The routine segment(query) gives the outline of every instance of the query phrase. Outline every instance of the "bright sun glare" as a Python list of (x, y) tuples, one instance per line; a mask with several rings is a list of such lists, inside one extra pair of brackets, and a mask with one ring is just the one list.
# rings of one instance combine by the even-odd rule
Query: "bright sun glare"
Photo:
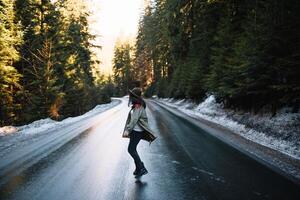
[(138, 28), (138, 23), (143, 6), (143, 0), (88, 0), (92, 15), (90, 19), (91, 23), (90, 29), (91, 28), (92, 33), (98, 35), (95, 42), (102, 46), (102, 50), (97, 53), (101, 61), (100, 70), (104, 73), (109, 75), (112, 71), (112, 66), (113, 52), (115, 43), (118, 38), (125, 39), (131, 39), (135, 38)]

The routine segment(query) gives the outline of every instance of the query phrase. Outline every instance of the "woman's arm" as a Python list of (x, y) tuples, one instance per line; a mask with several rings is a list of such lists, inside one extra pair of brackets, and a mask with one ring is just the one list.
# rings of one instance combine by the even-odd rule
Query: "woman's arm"
[(131, 132), (138, 121), (141, 115), (143, 110), (142, 106), (134, 108), (132, 113), (131, 115), (130, 122), (127, 124), (126, 129), (129, 133)]

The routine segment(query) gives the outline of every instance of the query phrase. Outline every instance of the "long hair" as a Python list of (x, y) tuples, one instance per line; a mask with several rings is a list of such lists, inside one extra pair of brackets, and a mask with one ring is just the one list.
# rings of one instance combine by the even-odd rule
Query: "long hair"
[(135, 104), (139, 104), (143, 106), (145, 108), (146, 108), (146, 104), (144, 100), (140, 97), (139, 98), (132, 95), (130, 95), (129, 98), (129, 100), (132, 104), (132, 106), (135, 106)]

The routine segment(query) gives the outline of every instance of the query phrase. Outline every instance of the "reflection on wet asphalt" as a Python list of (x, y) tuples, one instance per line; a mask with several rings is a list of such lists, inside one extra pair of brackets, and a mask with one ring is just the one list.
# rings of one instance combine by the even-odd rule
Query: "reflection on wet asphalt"
[(300, 199), (300, 188), (296, 185), (248, 157), (211, 136), (198, 127), (150, 102), (147, 109), (150, 125), (157, 134), (158, 139), (150, 145), (146, 142), (140, 142), (138, 149), (139, 153), (150, 173), (136, 180), (132, 174), (134, 167), (133, 161), (127, 152), (128, 139), (121, 138), (121, 134), (129, 109), (124, 101), (119, 107), (117, 112), (113, 112), (105, 121), (100, 122), (82, 133), (58, 149), (24, 170), (4, 184), (0, 186), (0, 199), (41, 200), (53, 200), (57, 199), (76, 200), (90, 199), (95, 200), (140, 199), (144, 200), (187, 199)]

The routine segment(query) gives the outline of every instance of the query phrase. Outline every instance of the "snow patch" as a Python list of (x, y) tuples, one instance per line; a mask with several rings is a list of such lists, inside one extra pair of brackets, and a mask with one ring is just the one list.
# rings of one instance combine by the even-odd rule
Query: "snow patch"
[(91, 110), (84, 114), (80, 116), (67, 118), (61, 121), (56, 121), (49, 118), (37, 120), (29, 124), (17, 127), (10, 126), (0, 127), (0, 136), (4, 136), (10, 134), (15, 133), (27, 135), (35, 134), (58, 128), (59, 127), (74, 123), (78, 121), (92, 117), (108, 109), (113, 107), (118, 104), (119, 104), (120, 100), (115, 100), (115, 99), (110, 102), (111, 103), (98, 105)]
[(7, 135), (12, 134), (18, 131), (18, 129), (16, 127), (12, 126), (3, 126), (5, 127), (0, 127), (0, 136), (4, 136)]
[(18, 127), (18, 133), (29, 134), (34, 134), (45, 131), (46, 130), (50, 129), (58, 125), (62, 124), (63, 121), (59, 122), (51, 119), (49, 118), (45, 118), (47, 119), (43, 119), (35, 121), (27, 125), (25, 125)]
[(274, 117), (269, 116), (271, 115), (262, 116), (249, 113), (238, 113), (232, 110), (224, 109), (223, 104), (217, 103), (215, 97), (211, 95), (198, 105), (188, 100), (183, 99), (179, 100), (168, 98), (158, 99), (158, 101), (166, 105), (177, 109), (191, 116), (208, 120), (217, 124), (221, 125), (238, 134), (252, 141), (279, 151), (295, 158), (300, 159), (300, 113), (290, 113), (286, 111), (289, 109), (283, 109)]
[(181, 163), (175, 160), (173, 160), (172, 163), (180, 165), (179, 164)]

